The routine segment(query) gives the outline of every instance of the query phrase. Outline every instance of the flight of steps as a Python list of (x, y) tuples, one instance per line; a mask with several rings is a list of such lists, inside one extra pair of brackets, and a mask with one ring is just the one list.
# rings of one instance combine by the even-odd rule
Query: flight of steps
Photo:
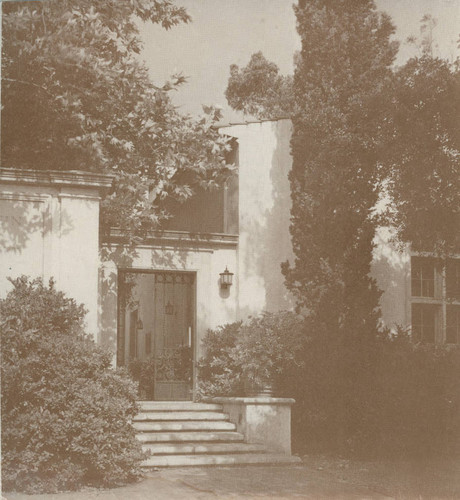
[(151, 456), (144, 461), (143, 467), (172, 467), (214, 465), (269, 464), (292, 463), (298, 461), (297, 457), (275, 454), (267, 451), (263, 445), (245, 443), (243, 435), (237, 432), (234, 424), (229, 421), (229, 416), (223, 413), (221, 405), (186, 402), (164, 402), (142, 401), (139, 404), (141, 411), (135, 418), (133, 423), (137, 438), (141, 441), (143, 449), (150, 452)]

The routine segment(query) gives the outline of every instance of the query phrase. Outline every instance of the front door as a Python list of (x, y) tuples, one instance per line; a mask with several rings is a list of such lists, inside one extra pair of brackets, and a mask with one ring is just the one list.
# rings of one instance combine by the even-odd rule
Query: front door
[(192, 398), (192, 368), (194, 329), (194, 273), (161, 271), (150, 272), (144, 271), (121, 271), (119, 277), (118, 349), (117, 358), (118, 365), (125, 365), (139, 384), (139, 395), (141, 399), (168, 400), (187, 400)]

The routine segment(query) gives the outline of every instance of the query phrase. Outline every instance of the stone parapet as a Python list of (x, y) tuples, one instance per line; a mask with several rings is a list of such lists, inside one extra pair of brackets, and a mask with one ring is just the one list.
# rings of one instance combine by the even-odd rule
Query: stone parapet
[(0, 167), (0, 182), (4, 184), (14, 184), (18, 185), (25, 184), (64, 186), (101, 188), (106, 189), (111, 187), (114, 177), (111, 175), (97, 173), (86, 171), (67, 171), (45, 170), (17, 169)]
[(295, 399), (287, 398), (257, 397), (216, 397), (208, 400), (210, 402), (222, 405), (224, 413), (228, 414), (231, 422), (235, 424), (238, 432), (244, 434), (247, 443), (262, 444), (271, 451), (287, 455), (291, 455), (291, 406), (295, 403)]

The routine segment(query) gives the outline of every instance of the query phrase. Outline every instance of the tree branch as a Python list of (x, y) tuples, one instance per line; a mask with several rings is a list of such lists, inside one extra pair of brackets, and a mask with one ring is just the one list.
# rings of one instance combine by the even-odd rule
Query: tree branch
[(33, 86), (40, 89), (52, 97), (54, 97), (47, 89), (39, 85), (32, 82), (29, 82), (21, 80), (8, 78), (2, 77), (2, 81), (7, 81), (21, 84), (26, 85)]

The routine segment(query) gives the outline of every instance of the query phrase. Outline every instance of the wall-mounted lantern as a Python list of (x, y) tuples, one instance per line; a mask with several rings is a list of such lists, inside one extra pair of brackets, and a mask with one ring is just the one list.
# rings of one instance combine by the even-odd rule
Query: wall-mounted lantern
[(143, 328), (143, 323), (141, 319), (139, 318), (138, 317), (136, 324), (136, 329), (138, 330), (142, 330)]
[(227, 267), (226, 265), (225, 271), (221, 273), (220, 274), (220, 282), (221, 288), (227, 289), (228, 287), (232, 285), (233, 277), (234, 273), (229, 272)]
[(174, 308), (173, 303), (172, 305), (168, 299), (168, 302), (166, 306), (165, 307), (165, 313), (168, 315), (173, 315), (174, 311)]

